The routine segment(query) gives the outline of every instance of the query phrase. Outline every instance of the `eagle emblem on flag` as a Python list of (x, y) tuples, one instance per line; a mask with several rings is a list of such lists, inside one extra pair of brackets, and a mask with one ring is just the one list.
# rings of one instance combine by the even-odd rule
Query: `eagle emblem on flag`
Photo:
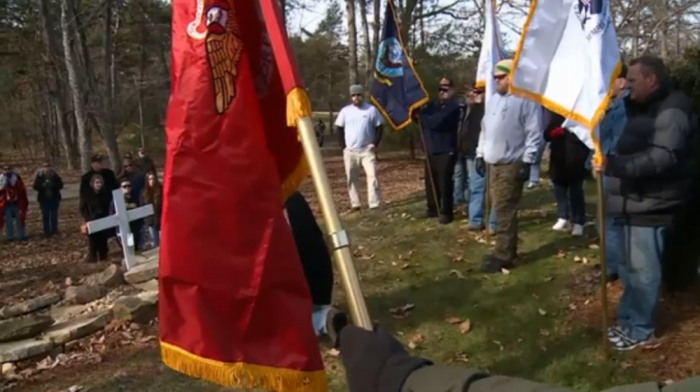
[(214, 99), (216, 112), (221, 115), (228, 109), (231, 103), (236, 96), (236, 81), (238, 74), (238, 65), (241, 59), (243, 47), (238, 23), (236, 19), (233, 0), (217, 1), (206, 10), (206, 25), (207, 31), (205, 41), (206, 53), (214, 87)]
[(574, 4), (574, 13), (581, 24), (581, 28), (586, 32), (586, 38), (590, 40), (594, 36), (601, 34), (608, 27), (609, 17), (607, 10), (606, 0), (577, 0)]

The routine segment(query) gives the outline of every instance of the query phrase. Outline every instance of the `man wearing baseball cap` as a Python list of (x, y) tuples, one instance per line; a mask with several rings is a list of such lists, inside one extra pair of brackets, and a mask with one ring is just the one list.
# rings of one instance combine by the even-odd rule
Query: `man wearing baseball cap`
[(490, 97), (486, 107), (477, 149), (475, 167), (479, 174), (484, 175), (488, 164), (490, 180), (489, 184), (496, 216), (495, 245), (493, 254), (485, 257), (482, 268), (483, 272), (500, 272), (504, 268), (511, 268), (514, 264), (517, 254), (518, 231), (517, 222), (518, 205), (522, 196), (524, 184), (529, 178), (530, 168), (536, 161), (538, 152), (544, 143), (542, 123), (542, 109), (540, 105), (508, 93), (508, 77), (513, 67), (513, 60), (501, 60), (495, 66), (493, 76), (495, 80), (497, 93)]

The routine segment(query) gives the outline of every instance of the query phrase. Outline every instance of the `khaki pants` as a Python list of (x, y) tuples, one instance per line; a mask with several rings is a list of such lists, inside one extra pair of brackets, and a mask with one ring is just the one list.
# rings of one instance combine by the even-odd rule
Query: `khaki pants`
[(379, 184), (376, 176), (377, 170), (377, 161), (375, 152), (366, 150), (354, 151), (344, 150), (344, 160), (348, 190), (352, 208), (361, 207), (360, 194), (360, 167), (364, 169), (367, 180), (368, 203), (370, 208), (374, 208), (380, 206), (380, 193)]
[(518, 180), (518, 174), (523, 164), (519, 162), (518, 163), (489, 165), (489, 185), (493, 201), (492, 201), (495, 214), (497, 218), (496, 228), (494, 238), (495, 241), (494, 256), (504, 261), (513, 262), (517, 256), (518, 234), (518, 207), (523, 193), (524, 181)]

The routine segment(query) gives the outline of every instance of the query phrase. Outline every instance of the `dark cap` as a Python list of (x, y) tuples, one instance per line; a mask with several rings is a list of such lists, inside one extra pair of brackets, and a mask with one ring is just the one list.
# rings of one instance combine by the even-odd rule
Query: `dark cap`
[(449, 78), (445, 76), (441, 78), (439, 82), (439, 85), (442, 86), (454, 87), (454, 85), (453, 81)]
[(94, 154), (91, 158), (91, 162), (94, 163), (98, 163), (103, 161), (107, 159), (107, 157), (103, 154), (101, 154), (97, 153), (99, 154)]

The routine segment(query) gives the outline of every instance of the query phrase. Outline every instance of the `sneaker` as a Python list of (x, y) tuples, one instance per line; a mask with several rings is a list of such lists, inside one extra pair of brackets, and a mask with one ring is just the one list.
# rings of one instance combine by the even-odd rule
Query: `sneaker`
[(629, 336), (623, 333), (619, 338), (610, 341), (613, 349), (620, 351), (629, 351), (646, 345), (652, 342), (655, 338), (651, 337), (645, 340), (638, 340), (630, 338)]
[(501, 273), (503, 269), (511, 269), (515, 265), (511, 262), (504, 260), (502, 260), (492, 255), (488, 255), (483, 258), (483, 263), (481, 267), (481, 271), (485, 273)]
[(534, 189), (538, 187), (539, 187), (539, 183), (533, 182), (529, 182), (527, 185), (527, 189)]
[(561, 218), (557, 220), (557, 222), (552, 226), (552, 230), (557, 231), (567, 231), (569, 224), (569, 222), (565, 219), (561, 219)]
[(572, 235), (575, 236), (583, 236), (584, 230), (584, 226), (579, 224), (574, 224), (573, 226)]
[(612, 343), (617, 341), (620, 340), (621, 336), (624, 336), (624, 330), (618, 325), (614, 325), (616, 326), (609, 327), (607, 333), (608, 340)]

